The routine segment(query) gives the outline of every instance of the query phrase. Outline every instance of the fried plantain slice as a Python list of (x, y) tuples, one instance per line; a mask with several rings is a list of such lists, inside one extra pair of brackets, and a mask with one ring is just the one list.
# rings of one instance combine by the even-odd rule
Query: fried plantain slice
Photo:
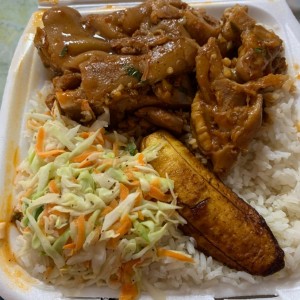
[(264, 219), (249, 205), (226, 186), (212, 173), (180, 142), (168, 133), (163, 131), (158, 131), (144, 138), (141, 145), (142, 148), (158, 144), (162, 145), (157, 158), (151, 162), (153, 166), (161, 176), (168, 175), (174, 182), (174, 190), (178, 197), (178, 204), (183, 208), (178, 211), (188, 222), (182, 229), (184, 233), (195, 238), (199, 250), (232, 268), (245, 271), (253, 275), (267, 276), (276, 272), (284, 267), (284, 253)]

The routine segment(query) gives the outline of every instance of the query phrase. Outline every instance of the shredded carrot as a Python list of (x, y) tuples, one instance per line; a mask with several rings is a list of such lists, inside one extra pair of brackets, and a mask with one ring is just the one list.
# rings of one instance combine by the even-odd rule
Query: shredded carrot
[(44, 273), (43, 274), (45, 279), (47, 279), (50, 275), (53, 269), (53, 267), (52, 266), (48, 266)]
[(62, 211), (52, 209), (51, 214), (58, 216), (64, 217), (64, 218), (68, 219), (69, 217), (69, 213), (67, 212), (60, 212)]
[(80, 154), (76, 156), (71, 159), (71, 162), (78, 163), (80, 163), (84, 161), (89, 156), (96, 151), (89, 151), (87, 150), (85, 151)]
[(133, 300), (137, 299), (138, 295), (139, 295), (139, 291), (137, 285), (133, 283), (124, 283), (126, 284), (122, 284), (121, 288), (120, 297), (119, 295), (119, 300)]
[(141, 189), (139, 188), (136, 190), (140, 193), (139, 194), (135, 200), (134, 207), (139, 206), (141, 203), (143, 199), (143, 194)]
[(131, 282), (131, 278), (134, 273), (134, 267), (140, 264), (141, 263), (141, 259), (140, 258), (138, 259), (134, 259), (126, 262), (122, 264), (121, 269), (121, 281), (124, 282), (128, 281), (129, 279)]
[(105, 216), (114, 209), (109, 206), (108, 206), (104, 208), (101, 213), (100, 216)]
[(120, 234), (119, 235), (120, 237), (126, 234), (127, 233), (128, 233), (132, 226), (132, 222), (129, 216), (128, 215), (127, 213), (126, 215), (122, 217), (120, 221), (120, 225), (116, 231), (116, 232)]
[(44, 205), (43, 216), (49, 216), (50, 212), (55, 205), (56, 204), (51, 203), (47, 203), (49, 204)]
[(112, 250), (117, 248), (120, 238), (118, 237), (114, 238), (109, 239), (107, 243), (106, 242), (106, 247), (107, 249), (111, 249)]
[(75, 222), (77, 229), (76, 245), (75, 250), (77, 251), (81, 249), (84, 243), (85, 239), (85, 220), (84, 215), (80, 215), (75, 221)]
[(135, 180), (130, 182), (130, 186), (137, 187), (135, 186), (140, 186), (140, 181), (139, 180)]
[(76, 248), (76, 244), (72, 242), (73, 243), (65, 244), (63, 247), (63, 249), (75, 249)]
[(159, 178), (155, 177), (157, 178), (154, 178), (151, 182), (152, 185), (160, 189), (161, 188), (161, 184)]
[(144, 156), (143, 152), (142, 154), (141, 152), (138, 156), (138, 163), (141, 165), (145, 165)]
[(60, 155), (66, 151), (61, 149), (57, 149), (46, 151), (42, 150), (44, 149), (45, 131), (43, 127), (40, 127), (37, 133), (35, 149), (38, 156), (44, 158)]
[(49, 183), (49, 189), (51, 193), (54, 193), (59, 194), (60, 192), (60, 191), (54, 179), (52, 179)]
[(169, 200), (169, 197), (165, 194), (157, 187), (156, 186), (151, 184), (150, 186), (149, 195), (150, 196), (155, 199), (161, 201), (165, 201)]
[(67, 228), (67, 224), (66, 223), (63, 227), (59, 228), (57, 228), (55, 229), (58, 234), (61, 235), (65, 232)]
[(65, 150), (61, 149), (52, 149), (54, 150), (45, 151), (37, 152), (37, 155), (42, 158), (53, 157), (53, 156), (57, 156), (61, 154), (66, 152)]
[(43, 127), (40, 127), (37, 133), (36, 142), (35, 148), (37, 153), (39, 152), (43, 152), (43, 148), (45, 136), (45, 131)]
[(120, 238), (126, 234), (127, 233), (128, 233), (132, 226), (132, 222), (127, 213), (124, 217), (122, 217), (120, 221), (112, 225), (111, 229), (112, 229), (118, 234), (119, 234), (118, 236), (109, 240), (106, 245), (108, 249), (115, 249), (118, 245)]
[(79, 168), (83, 168), (88, 167), (94, 165), (95, 162), (90, 160), (85, 160), (83, 161), (79, 164)]
[(93, 213), (93, 212), (89, 213), (84, 216), (85, 221), (89, 221), (88, 220), (91, 216)]
[(90, 132), (82, 132), (78, 135), (81, 137), (85, 139), (89, 137), (90, 136)]
[(123, 201), (129, 194), (129, 190), (127, 186), (126, 186), (122, 183), (120, 183), (120, 200)]
[(136, 178), (133, 173), (131, 168), (127, 168), (124, 173), (125, 173), (126, 177), (127, 175), (128, 180), (135, 180)]
[(139, 292), (138, 288), (136, 284), (132, 283), (132, 279), (134, 275), (135, 271), (134, 272), (134, 267), (141, 263), (141, 259), (134, 259), (136, 260), (132, 260), (125, 263), (121, 266), (121, 281), (122, 283), (120, 295), (119, 299), (122, 300), (134, 300), (138, 298)]
[(157, 256), (160, 257), (168, 257), (172, 258), (185, 262), (193, 263), (194, 262), (193, 258), (189, 256), (176, 251), (171, 250), (163, 248), (158, 248), (157, 251)]
[(118, 202), (114, 199), (115, 200), (112, 200), (110, 204), (103, 209), (101, 213), (101, 216), (105, 216), (106, 215), (110, 212), (116, 207), (118, 206)]

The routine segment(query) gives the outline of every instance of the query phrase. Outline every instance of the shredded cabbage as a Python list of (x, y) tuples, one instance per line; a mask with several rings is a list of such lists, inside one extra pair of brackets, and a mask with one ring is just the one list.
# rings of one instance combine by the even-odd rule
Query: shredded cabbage
[[(24, 243), (19, 255), (22, 259), (26, 255), (34, 258), (35, 262), (44, 266), (39, 274), (42, 279), (55, 284), (72, 285), (77, 284), (81, 286), (94, 284), (120, 287), (127, 282), (120, 270), (133, 264), (132, 280), (136, 280), (135, 284), (142, 283), (139, 270), (160, 259), (157, 254), (157, 249), (164, 246), (161, 238), (169, 236), (174, 237), (178, 224), (184, 224), (185, 220), (177, 213), (176, 197), (173, 191), (174, 185), (172, 179), (160, 177), (149, 162), (157, 157), (161, 144), (138, 153), (133, 140), (114, 132), (110, 134), (106, 132), (103, 126), (107, 126), (108, 110), (89, 129), (73, 122), (68, 122), (65, 117), (60, 116), (58, 109), (54, 107), (52, 115), (36, 113), (29, 114), (29, 118), (37, 120), (40, 125), (35, 127), (31, 144), (26, 158), (19, 166), (16, 181), (19, 202), (16, 208), (22, 215), (19, 225)], [(156, 192), (165, 197), (163, 202), (156, 198)], [(38, 133), (43, 130), (44, 134), (42, 139)]]

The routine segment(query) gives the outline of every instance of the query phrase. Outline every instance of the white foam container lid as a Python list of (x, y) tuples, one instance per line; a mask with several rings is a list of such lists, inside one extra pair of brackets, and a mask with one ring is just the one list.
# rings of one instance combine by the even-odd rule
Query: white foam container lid
[[(26, 111), (32, 93), (42, 87), (46, 79), (50, 79), (49, 74), (42, 64), (33, 43), (36, 27), (42, 26), (41, 21), (42, 11), (37, 11), (32, 16), (17, 46), (9, 71), (3, 98), (0, 118), (1, 122), (0, 135), (0, 158), (1, 162), (0, 175), (0, 221), (9, 221), (13, 205), (12, 193), (13, 187), (13, 180), (16, 166), (27, 150), (23, 137), (24, 123)], [(107, 299), (111, 297), (117, 297), (118, 293), (107, 288), (100, 288), (94, 287), (78, 291), (75, 286), (73, 290), (62, 290), (44, 285), (28, 275), (15, 261), (9, 250), (15, 244), (15, 235), (13, 226), (7, 230), (7, 238), (0, 242), (0, 295), (4, 300), (63, 299)], [(240, 0), (238, 3), (249, 6), (249, 14), (259, 22), (264, 24), (271, 28), (283, 39), (290, 73), (296, 80), (296, 86), (300, 91), (300, 26), (287, 4), (284, 0)], [(176, 293), (172, 291), (167, 292), (167, 299), (196, 299), (203, 300), (226, 299), (230, 297), (245, 296), (241, 299), (251, 299), (247, 295), (254, 299), (300, 300), (300, 270), (287, 278), (276, 280), (276, 276), (242, 290), (238, 288), (222, 284), (206, 289), (199, 287), (187, 295)], [(89, 13), (103, 13), (139, 4), (136, 2), (120, 2), (104, 3), (98, 0), (83, 1), (73, 0), (61, 0), (59, 4), (72, 6), (84, 14)], [(209, 14), (220, 17), (224, 9), (237, 3), (237, 1), (215, 1), (203, 2), (194, 0), (187, 2), (194, 6), (203, 6)], [(51, 0), (40, 0), (40, 8), (46, 8), (58, 2)], [(296, 98), (297, 104), (300, 108), (300, 97)], [(142, 295), (142, 299), (152, 299), (146, 295)], [(266, 296), (261, 295), (274, 295), (274, 297)]]

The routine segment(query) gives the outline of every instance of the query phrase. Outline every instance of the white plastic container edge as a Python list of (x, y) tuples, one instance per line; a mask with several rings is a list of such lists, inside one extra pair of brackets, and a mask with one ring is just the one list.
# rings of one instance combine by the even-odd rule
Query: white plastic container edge
[[(47, 72), (43, 66), (34, 47), (33, 42), (36, 27), (41, 25), (41, 11), (37, 11), (32, 16), (18, 44), (9, 70), (3, 98), (0, 119), (2, 123), (0, 130), (0, 157), (1, 161), (0, 178), (0, 221), (9, 221), (11, 206), (12, 186), (15, 168), (22, 155), (22, 151), (26, 151), (22, 137), (22, 126), (27, 105), (32, 93), (40, 88), (47, 77)], [(9, 244), (13, 244), (14, 233), (7, 230), (8, 238), (0, 243), (0, 296), (7, 300), (23, 300), (42, 299), (46, 300), (89, 299), (109, 299), (106, 297), (117, 297), (117, 293), (107, 289), (88, 289), (83, 292), (60, 290), (43, 285), (32, 278), (19, 266), (15, 262), (9, 251)], [(300, 26), (290, 9), (285, 0), (239, 0), (241, 4), (248, 5), (251, 14), (256, 20), (271, 27), (284, 41), (290, 72), (293, 77), (300, 78)], [(281, 282), (266, 282), (244, 291), (231, 287), (218, 285), (212, 289), (203, 290), (198, 294), (182, 296), (176, 295), (171, 295), (166, 298), (176, 300), (191, 299), (200, 300), (229, 299), (225, 297), (239, 296), (244, 295), (241, 299), (251, 299), (247, 295), (253, 299), (300, 300), (300, 270), (299, 273)], [(43, 9), (56, 5), (68, 5), (74, 7), (84, 14), (94, 12), (101, 13), (132, 6), (139, 2), (127, 2), (113, 1), (109, 3), (97, 0), (82, 1), (72, 0), (39, 0), (39, 8)], [(234, 5), (237, 1), (224, 1), (218, 0), (207, 2), (192, 0), (187, 3), (197, 6), (201, 5), (211, 14), (219, 16), (225, 8)], [(254, 299), (253, 295), (277, 295), (274, 297), (258, 296)], [(300, 91), (300, 82), (296, 79), (296, 86)], [(142, 299), (149, 299), (151, 297), (143, 295)], [(300, 100), (298, 96), (297, 105), (300, 105)]]

